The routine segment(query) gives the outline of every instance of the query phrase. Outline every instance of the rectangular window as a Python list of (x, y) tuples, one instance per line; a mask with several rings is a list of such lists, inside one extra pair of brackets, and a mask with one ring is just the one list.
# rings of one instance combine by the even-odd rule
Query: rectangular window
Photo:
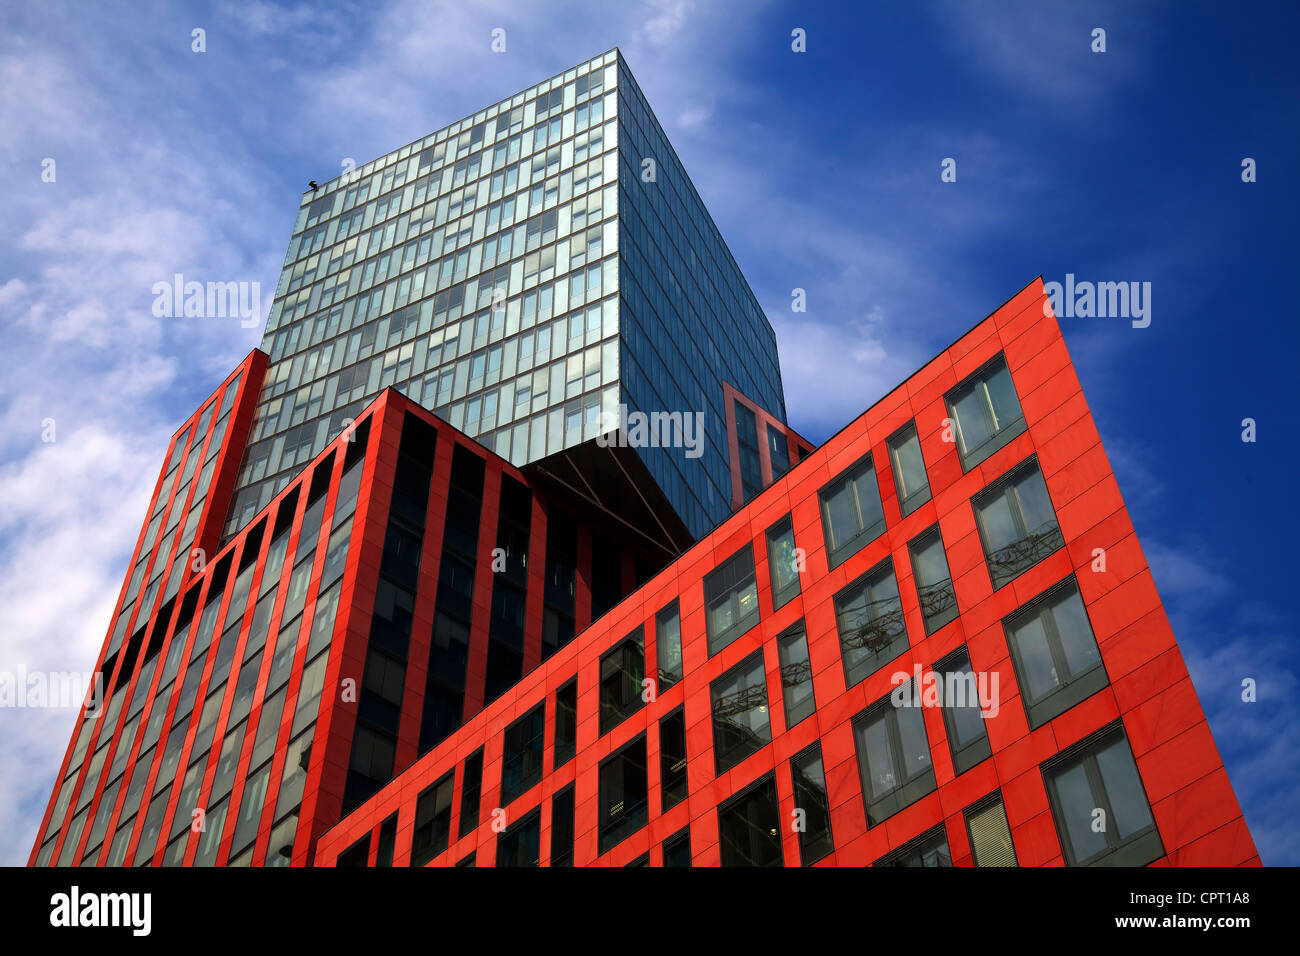
[(599, 853), (604, 853), (630, 835), (646, 825), (648, 818), (648, 787), (646, 739), (643, 734), (599, 766)]
[(891, 560), (887, 559), (835, 596), (836, 616), (847, 686), (852, 687), (908, 648), (908, 641), (896, 578)]
[(763, 657), (760, 649), (729, 670), (711, 684), (712, 713), (716, 774), (720, 776), (763, 747), (771, 740)]
[(795, 808), (801, 815), (802, 829), (798, 832), (802, 865), (808, 866), (823, 858), (833, 850), (829, 805), (820, 744), (815, 743), (791, 759), (791, 767)]
[(376, 851), (376, 867), (392, 867), (396, 842), (397, 820), (397, 813), (395, 812), (383, 821), (378, 832), (378, 841)]
[(946, 395), (948, 414), (955, 421), (958, 447), (964, 471), (969, 471), (1024, 431), (1026, 426), (1004, 357), (1000, 355)]
[(759, 454), (757, 424), (754, 412), (737, 400), (734, 404), (737, 434), (741, 484), (743, 501), (747, 502), (762, 490), (763, 486)]
[(574, 860), (575, 820), (575, 787), (571, 785), (552, 798), (550, 867), (572, 867)]
[(502, 832), (498, 838), (497, 851), (497, 867), (533, 867), (539, 865), (540, 851), (540, 807)]
[(366, 868), (369, 864), (369, 849), (372, 835), (368, 833), (337, 857), (335, 867), (346, 868)]
[(1074, 578), (1070, 577), (1047, 591), (1008, 618), (1004, 625), (1030, 727), (1037, 727), (1107, 686), (1108, 680), (1091, 626)]
[(600, 734), (604, 734), (616, 726), (642, 706), (642, 684), (645, 668), (644, 639), (641, 627), (634, 632), (600, 659)]
[(577, 715), (577, 681), (576, 677), (558, 689), (556, 697), (556, 726), (553, 762), (556, 769), (576, 755)]
[(804, 624), (801, 620), (795, 627), (778, 638), (777, 645), (787, 729), (792, 728), (815, 711), (815, 704), (810, 661)]
[[(1043, 770), (1054, 817), (1067, 864), (1074, 866), (1108, 865), (1121, 866), (1143, 866), (1165, 854), (1134, 759), (1121, 725), (1117, 724), (1077, 744), (1044, 765)], [(1105, 827), (1097, 828), (1097, 820), (1105, 820)]]
[(839, 476), (819, 492), (819, 497), (829, 565), (833, 569), (880, 535), (886, 529), (876, 476), (869, 455)]
[(909, 552), (921, 611), (927, 635), (933, 633), (957, 617), (958, 610), (943, 541), (937, 524), (909, 543)]
[(977, 679), (972, 669), (966, 649), (962, 647), (935, 665), (945, 725), (954, 765), (954, 773), (959, 775), (990, 756), (991, 751), (985, 728)]
[(659, 680), (659, 692), (664, 691), (682, 679), (684, 673), (683, 668), (679, 605), (675, 600), (672, 604), (660, 611), (656, 617), (656, 652)]
[(480, 807), (484, 754), (483, 747), (479, 749), (465, 760), (463, 775), (459, 830), (459, 835), (464, 838), (477, 829), (480, 817)]
[(964, 814), (975, 867), (1014, 867), (1018, 865), (1001, 794), (996, 791), (965, 810)]
[(757, 624), (759, 617), (755, 568), (752, 546), (747, 545), (706, 577), (703, 582), (706, 611), (706, 629), (710, 656), (714, 655)]
[(1030, 459), (980, 493), (972, 501), (993, 587), (998, 590), (1023, 572), (1063, 546), (1063, 538), (1041, 473), (1034, 459)]
[(722, 866), (779, 867), (784, 865), (781, 837), (782, 826), (774, 775), (768, 775), (730, 800), (719, 808), (719, 837), (720, 861)]
[(685, 711), (679, 706), (675, 711), (660, 721), (661, 795), (662, 811), (666, 811), (686, 798), (688, 792)]
[(911, 841), (895, 851), (875, 862), (873, 867), (950, 867), (952, 863), (944, 825), (940, 824), (921, 836)]
[(915, 424), (911, 423), (888, 440), (889, 455), (901, 514), (905, 516), (930, 499), (931, 493), (928, 483)]
[(663, 847), (663, 867), (692, 867), (689, 826), (665, 840)]
[(423, 866), (448, 847), (451, 829), (451, 817), (454, 782), (454, 773), (449, 772), (440, 780), (420, 793), (416, 806), (415, 823), (412, 840), (411, 866)]
[(787, 438), (785, 434), (774, 425), (769, 423), (767, 430), (772, 476), (774, 482), (789, 470), (790, 462)]
[(771, 581), (773, 610), (779, 609), (800, 592), (799, 570), (800, 560), (796, 549), (791, 516), (787, 515), (766, 532)]
[(542, 771), (545, 705), (542, 703), (507, 727), (505, 734), (502, 775), (502, 804), (507, 804), (528, 790), (541, 779)]
[(936, 785), (916, 682), (912, 681), (902, 687), (902, 704), (896, 705), (891, 694), (869, 707), (853, 720), (854, 735), (868, 826), (877, 826), (887, 818), (934, 790)]

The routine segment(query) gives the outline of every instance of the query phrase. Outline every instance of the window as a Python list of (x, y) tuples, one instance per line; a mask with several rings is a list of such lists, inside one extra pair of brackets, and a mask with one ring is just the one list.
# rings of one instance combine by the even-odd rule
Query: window
[(972, 502), (994, 590), (1000, 588), (1063, 545), (1063, 541), (1046, 487), (1036, 461), (1031, 458), (975, 497)]
[[(887, 818), (934, 790), (936, 785), (916, 682), (910, 681), (854, 718), (854, 735), (868, 826), (877, 826)], [(893, 703), (896, 695), (900, 698), (900, 705)]]
[(479, 749), (465, 760), (463, 775), (459, 830), (459, 835), (464, 838), (477, 829), (479, 822), (484, 754), (483, 747)]
[(1165, 854), (1154, 824), (1146, 795), (1121, 725), (1115, 724), (1064, 752), (1044, 766), (1043, 773), (1067, 865), (1142, 866)]
[(1018, 865), (1003, 802), (1000, 793), (996, 791), (965, 810), (964, 814), (975, 867), (1014, 867)]
[(666, 811), (686, 798), (688, 791), (687, 773), (686, 728), (684, 708), (680, 707), (659, 722), (660, 739), (662, 811)]
[(502, 832), (498, 838), (497, 851), (497, 867), (531, 867), (539, 865), (540, 851), (540, 807)]
[(759, 650), (725, 673), (711, 684), (712, 712), (716, 773), (719, 777), (770, 742), (771, 738), (762, 650)]
[(999, 355), (945, 397), (950, 416), (955, 422), (958, 447), (964, 471), (969, 471), (1025, 430), (1025, 423), (1004, 357)]
[(545, 706), (544, 702), (510, 725), (505, 732), (502, 778), (502, 801), (505, 805), (525, 792), (540, 780), (542, 775), (543, 743)]
[(573, 865), (574, 857), (575, 822), (575, 787), (571, 785), (552, 798), (550, 867), (569, 867)]
[(930, 499), (931, 495), (925, 470), (915, 424), (911, 423), (888, 440), (889, 455), (901, 514), (905, 516)]
[(704, 594), (706, 609), (706, 627), (710, 657), (756, 625), (759, 618), (754, 560), (752, 547), (747, 545), (704, 579)]
[(794, 628), (778, 638), (777, 644), (787, 729), (793, 727), (814, 712), (815, 708), (811, 668), (804, 625), (801, 620)]
[(819, 492), (829, 567), (834, 568), (884, 532), (885, 524), (876, 477), (869, 456), (853, 466)]
[(440, 780), (420, 793), (416, 806), (415, 825), (412, 840), (411, 865), (416, 867), (424, 865), (448, 847), (451, 829), (451, 816), (454, 781), (454, 773), (449, 772)]
[(1031, 727), (1039, 726), (1105, 687), (1108, 680), (1087, 615), (1074, 578), (1070, 577), (1053, 587), (1007, 619), (1004, 624), (1021, 693)]
[(556, 696), (556, 725), (553, 762), (556, 769), (576, 755), (577, 709), (577, 681), (575, 677), (559, 689)]
[(674, 602), (659, 612), (656, 618), (656, 651), (659, 679), (659, 692), (665, 690), (682, 679), (684, 673), (683, 668), (679, 606), (678, 602)]
[(368, 866), (370, 841), (372, 835), (368, 833), (337, 857), (335, 866), (343, 868), (364, 868)]
[(646, 738), (642, 735), (601, 764), (599, 770), (599, 853), (604, 853), (630, 835), (646, 825), (648, 818), (648, 788)]
[(992, 755), (985, 729), (977, 678), (972, 670), (967, 651), (963, 647), (935, 665), (945, 725), (954, 765), (954, 772), (959, 775)]
[(742, 500), (746, 503), (762, 490), (763, 486), (759, 454), (756, 418), (752, 410), (737, 400), (734, 402), (742, 494)]
[(931, 634), (956, 618), (958, 614), (953, 585), (939, 528), (936, 525), (909, 543), (909, 552), (921, 611), (927, 634)]
[(645, 662), (642, 630), (638, 629), (600, 659), (600, 735), (608, 732), (641, 707)]
[(851, 687), (906, 650), (908, 642), (896, 579), (891, 561), (886, 559), (835, 597), (836, 616), (847, 686)]
[(392, 867), (396, 840), (397, 819), (399, 815), (395, 812), (383, 821), (378, 832), (378, 841), (376, 853), (376, 867)]
[(719, 837), (720, 861), (722, 866), (780, 867), (784, 865), (781, 837), (780, 814), (774, 775), (768, 775), (730, 800), (719, 808)]
[(833, 849), (829, 806), (820, 743), (814, 743), (792, 759), (791, 764), (795, 808), (801, 815), (795, 819), (801, 826), (798, 832), (802, 864), (807, 867), (828, 855)]
[(788, 445), (786, 435), (774, 425), (769, 423), (767, 429), (770, 461), (773, 481), (777, 480), (789, 470), (790, 464)]
[(874, 867), (950, 867), (952, 863), (944, 826), (941, 824), (874, 863)]
[(670, 837), (663, 844), (663, 867), (691, 867), (690, 831), (688, 826)]
[(773, 610), (778, 609), (800, 592), (799, 563), (792, 526), (792, 516), (788, 515), (767, 531), (767, 540), (769, 567), (771, 578)]

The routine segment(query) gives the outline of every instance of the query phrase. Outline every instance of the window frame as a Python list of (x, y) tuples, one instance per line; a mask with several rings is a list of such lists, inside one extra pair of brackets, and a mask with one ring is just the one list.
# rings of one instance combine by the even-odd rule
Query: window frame
[[(792, 514), (788, 513), (766, 530), (765, 535), (773, 611), (779, 610), (801, 593), (800, 573), (797, 566), (798, 556), (798, 548), (793, 529)], [(778, 585), (776, 570), (777, 562), (774, 546), (788, 534), (790, 539), (796, 562), (792, 581), (783, 586)]]
[[(1003, 351), (999, 352), (944, 394), (944, 401), (948, 416), (956, 430), (954, 441), (964, 474), (969, 472), (1028, 429), (1020, 398)], [(971, 449), (963, 450), (965, 442), (960, 419), (957, 414), (954, 397), (969, 387), (983, 387), (985, 404), (980, 408), (986, 418), (986, 424), (997, 425), (996, 416), (992, 409), (992, 401), (988, 391), (988, 379), (994, 375), (998, 366), (1006, 373), (1019, 414), (1017, 418), (998, 428), (981, 444)]]
[[(709, 685), (710, 717), (712, 733), (711, 741), (715, 763), (715, 776), (719, 778), (772, 743), (772, 738), (770, 706), (771, 698), (767, 688), (767, 679), (763, 648), (760, 647), (715, 678)], [(724, 752), (719, 748), (717, 706), (719, 701), (717, 686), (745, 675), (756, 668), (761, 679), (764, 696), (763, 704), (760, 709), (765, 715), (765, 739), (761, 739), (741, 756), (735, 757), (741, 745), (734, 745)]]
[[(1087, 606), (1083, 601), (1076, 576), (1071, 573), (1005, 617), (1001, 622), (1029, 727), (1035, 729), (1054, 719), (1110, 685), (1109, 677)], [(1056, 669), (1069, 668), (1053, 612), (1054, 605), (1071, 592), (1077, 597), (1092, 636), (1098, 659), (1096, 664), (1060, 683), (1057, 688), (1031, 703), (1028, 698), (1029, 685), (1022, 659), (1022, 653), (1016, 629), (1036, 616), (1041, 620), (1049, 651)]]
[[(503, 807), (524, 795), (541, 781), (544, 769), (545, 733), (545, 699), (531, 708), (523, 715), (508, 725), (503, 733), (503, 744), (500, 791), (501, 801)], [(517, 752), (517, 759), (522, 762), (534, 740), (541, 740), (536, 767), (527, 774), (521, 770), (517, 791), (513, 786), (507, 791), (507, 775), (512, 754), (510, 747), (510, 735), (517, 728), (521, 728), (534, 717), (541, 710), (540, 731), (533, 736), (522, 741), (522, 746)]]
[[(981, 727), (982, 732), (980, 738), (959, 746), (957, 739), (955, 715), (950, 701), (942, 700), (941, 710), (955, 777), (961, 775), (992, 756), (991, 745), (983, 723)], [(939, 685), (946, 693), (947, 683), (943, 679), (959, 661), (964, 661), (972, 676), (972, 683), (976, 684), (978, 678), (971, 663), (967, 644), (962, 644), (932, 666)]]
[[(945, 823), (941, 822), (916, 837), (909, 840), (901, 846), (873, 862), (872, 868), (905, 866), (902, 861), (914, 855), (921, 859), (922, 852), (940, 839), (946, 851), (947, 867), (953, 867), (951, 845), (948, 840)], [(932, 868), (941, 868), (945, 865), (941, 864)]]
[[(646, 663), (644, 626), (639, 626), (601, 655), (599, 661), (600, 681), (598, 691), (598, 714), (599, 736), (603, 736), (617, 727), (643, 707), (646, 702), (643, 698)], [(610, 701), (606, 699), (607, 681), (616, 676), (620, 678), (619, 687), (626, 691), (630, 685), (626, 683), (629, 679), (634, 686), (630, 698), (619, 701)], [(639, 651), (640, 675), (625, 668), (626, 652), (631, 647)], [(612, 663), (615, 669), (606, 674), (607, 663)]]
[[(635, 834), (646, 828), (649, 823), (649, 774), (648, 770), (649, 754), (647, 734), (644, 730), (598, 763), (597, 778), (598, 801), (597, 810), (597, 844), (598, 855), (602, 856)], [(618, 812), (621, 816), (616, 819), (612, 814), (607, 819), (602, 810), (607, 806), (607, 799), (605, 774), (616, 762), (626, 759), (628, 752), (640, 747), (643, 758), (641, 768), (645, 783), (645, 798), (640, 804), (631, 807), (623, 806), (626, 802), (626, 793), (618, 805), (622, 807)]]
[[(704, 598), (706, 641), (710, 659), (759, 624), (760, 614), (757, 590), (757, 575), (752, 542), (748, 542), (722, 562), (704, 577), (702, 582)], [(735, 579), (722, 593), (726, 595), (727, 604), (733, 609), (734, 622), (715, 634), (713, 629), (711, 609), (721, 599), (721, 594), (710, 596), (711, 587), (717, 580), (725, 578), (728, 574)], [(749, 586), (753, 586), (754, 594), (753, 608), (742, 616), (740, 611), (741, 595)], [(745, 563), (747, 557), (747, 571), (742, 577), (735, 574), (736, 567)]]
[(719, 865), (722, 867), (746, 865), (739, 863), (728, 863), (726, 859), (727, 844), (725, 838), (724, 814), (733, 811), (738, 806), (754, 798), (760, 790), (770, 789), (776, 811), (777, 834), (775, 838), (776, 859), (765, 866), (781, 867), (785, 865), (783, 839), (781, 832), (780, 794), (773, 771), (769, 771), (741, 789), (717, 806), (716, 810), (719, 839)]
[[(933, 747), (926, 729), (922, 707), (909, 704), (899, 708), (893, 705), (891, 693), (873, 703), (852, 718), (851, 724), (868, 829), (874, 829), (896, 814), (937, 790), (937, 780), (934, 769)], [(867, 775), (870, 768), (867, 754), (863, 749), (860, 730), (872, 723), (883, 714), (893, 763), (891, 769), (897, 782), (890, 790), (873, 801)], [(898, 727), (898, 710), (916, 711), (927, 746), (927, 768), (909, 778), (903, 779), (901, 734)], [(915, 700), (921, 692), (912, 678), (912, 695)]]
[[(869, 452), (818, 490), (819, 513), (821, 517), (828, 567), (832, 570), (882, 535), (887, 529), (879, 487), (879, 478), (872, 456)], [(828, 503), (828, 497), (839, 491), (842, 484), (852, 487), (853, 504), (857, 513), (858, 530), (837, 545), (833, 532)], [(864, 526), (862, 504), (857, 493), (857, 480), (865, 471), (871, 471), (876, 490), (876, 500), (881, 516), (869, 526)]]
[[(900, 510), (900, 516), (905, 517), (933, 497), (919, 439), (919, 432), (914, 419), (897, 430), (886, 440), (887, 454)], [(917, 452), (925, 482), (924, 486), (904, 495), (898, 456), (899, 448), (906, 444), (909, 438), (916, 441)]]
[[(792, 794), (796, 810), (802, 806), (799, 796), (800, 788), (797, 764), (815, 758), (821, 769), (821, 795), (822, 805), (819, 809), (825, 820), (824, 833), (814, 837), (809, 836), (807, 829), (798, 832), (798, 841), (801, 866), (808, 867), (831, 855), (835, 850), (829, 792), (825, 777), (825, 764), (819, 738), (790, 758), (789, 763), (792, 781)], [(825, 844), (824, 849), (819, 846), (822, 840)], [(808, 817), (805, 809), (805, 823)]]
[[(811, 660), (808, 644), (805, 619), (800, 620), (780, 634), (776, 640), (783, 710), (787, 730), (791, 729), (816, 712), (816, 696), (814, 683), (812, 679)], [(792, 719), (790, 696), (785, 688), (796, 686), (806, 681), (790, 682), (786, 680), (787, 670), (800, 666), (803, 662), (807, 662), (808, 708), (806, 713)], [(801, 640), (804, 645), (803, 655), (804, 661), (787, 661), (786, 648)]]
[[(897, 612), (900, 632), (892, 636), (888, 642), (857, 663), (850, 665), (845, 642), (846, 636), (841, 626), (841, 605), (844, 598), (851, 593), (864, 588), (878, 578), (883, 581), (886, 572), (894, 579), (894, 591), (898, 592), (897, 575), (891, 554), (852, 581), (833, 596), (832, 604), (835, 614), (840, 653), (847, 689), (855, 686), (910, 649), (910, 639), (899, 593)], [(868, 621), (862, 626), (864, 630), (875, 622), (895, 612), (890, 611)]]
[(1006, 831), (1012, 862), (1009, 866), (1018, 867), (1019, 863), (1015, 847), (1014, 839), (1006, 812), (1005, 803), (1000, 788), (995, 790), (971, 804), (963, 810), (963, 819), (971, 852), (972, 865), (976, 867), (1002, 867), (1004, 864), (981, 864), (976, 853), (976, 842), (971, 826), (971, 817), (984, 813), (996, 806), (1002, 810), (1002, 821), (1006, 826)]
[[(1150, 798), (1122, 723), (1117, 719), (1040, 764), (1040, 771), (1046, 791), (1063, 858), (1067, 866), (1116, 866), (1123, 867), (1144, 866), (1164, 856), (1166, 852), (1155, 819)], [(1116, 844), (1111, 843), (1111, 826), (1106, 826), (1107, 849), (1081, 861), (1075, 859), (1067, 831), (1062, 821), (1062, 808), (1054, 777), (1080, 763), (1084, 764), (1093, 803), (1105, 811), (1108, 823), (1116, 818), (1097, 764), (1096, 753), (1118, 740), (1124, 743), (1142, 792), (1150, 822), (1147, 826)], [(1101, 798), (1098, 802), (1098, 784)]]
[[(1035, 453), (1014, 466), (971, 498), (971, 505), (991, 584), (995, 592), (1007, 586), (1023, 574), (1040, 564), (1065, 546), (1064, 536), (1060, 529), (1056, 505), (1052, 500)], [(1053, 547), (1041, 554), (1031, 555), (1032, 559), (1003, 578), (996, 569), (1003, 566), (995, 562), (996, 551), (992, 548), (986, 527), (982, 509), (1000, 497), (1006, 500), (1017, 531), (1021, 536), (1016, 543), (1029, 541), (1035, 532), (1028, 529), (1018, 495), (1015, 494), (1015, 485), (1032, 471), (1037, 472), (1052, 512), (1055, 523), (1053, 531), (1042, 535), (1048, 539), (1053, 532), (1057, 540)]]

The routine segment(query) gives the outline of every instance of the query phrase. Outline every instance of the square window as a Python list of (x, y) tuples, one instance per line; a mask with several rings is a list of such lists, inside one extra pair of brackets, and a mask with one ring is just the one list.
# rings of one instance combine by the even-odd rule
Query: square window
[(901, 514), (905, 516), (930, 499), (931, 495), (915, 425), (911, 423), (888, 440), (889, 455)]
[(1030, 459), (977, 495), (972, 502), (993, 588), (997, 590), (1063, 546), (1064, 542), (1037, 460)]
[(770, 742), (771, 738), (763, 658), (760, 649), (710, 684), (716, 772), (719, 777)]
[(719, 847), (722, 866), (780, 867), (784, 865), (781, 837), (781, 820), (774, 775), (769, 774), (719, 808)]
[(708, 575), (703, 582), (706, 611), (706, 627), (710, 657), (756, 625), (759, 619), (755, 567), (752, 547), (747, 545)]
[(599, 852), (602, 854), (646, 825), (648, 818), (648, 779), (646, 761), (646, 737), (642, 735), (599, 766)]
[(1044, 765), (1043, 774), (1067, 865), (1143, 866), (1165, 854), (1151, 814), (1149, 803), (1121, 724), (1117, 724), (1075, 746)]
[(854, 719), (854, 735), (868, 825), (877, 826), (890, 816), (936, 789), (936, 783), (922, 714), (921, 699), (912, 680), (867, 709)]
[(497, 849), (497, 867), (531, 867), (539, 865), (540, 851), (540, 809), (539, 807), (502, 832), (498, 838)]
[(933, 633), (957, 617), (958, 611), (954, 589), (939, 528), (936, 525), (909, 543), (909, 551), (919, 603), (927, 634)]
[(947, 395), (946, 402), (950, 417), (954, 420), (959, 451), (964, 471), (969, 471), (1025, 430), (1026, 424), (1003, 356), (999, 355)]
[(885, 524), (876, 476), (869, 456), (853, 466), (821, 490), (819, 494), (829, 567), (834, 568), (884, 532)]
[(1021, 693), (1031, 727), (1037, 727), (1107, 686), (1108, 680), (1091, 626), (1074, 578), (1070, 577), (1047, 591), (1008, 618), (1004, 624)]
[(887, 560), (868, 572), (835, 597), (836, 616), (847, 686), (852, 687), (908, 648), (908, 640), (892, 561)]
[(600, 667), (601, 678), (600, 689), (600, 731), (602, 735), (612, 729), (641, 707), (644, 702), (642, 697), (645, 666), (643, 631), (639, 628), (601, 658)]
[(689, 827), (687, 827), (665, 840), (663, 847), (663, 866), (668, 867), (688, 867), (692, 865), (691, 859), (690, 836)]

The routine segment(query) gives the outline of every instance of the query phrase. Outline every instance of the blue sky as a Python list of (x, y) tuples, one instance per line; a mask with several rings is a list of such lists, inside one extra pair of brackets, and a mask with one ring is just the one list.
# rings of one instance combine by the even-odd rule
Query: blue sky
[[(605, 49), (619, 45), (778, 332), (791, 423), (821, 441), (1034, 278), (1151, 282), (1151, 326), (1139, 330), (1122, 318), (1062, 318), (1067, 343), (1226, 764), (1265, 863), (1300, 863), (1297, 616), (1287, 597), (1295, 570), (1294, 439), (1285, 432), (1297, 403), (1295, 315), (1275, 292), (1294, 274), (1299, 82), (1292, 60), (1300, 19), (1294, 4), (1054, 3), (563, 3), (151, 4), (7, 4), (0, 20), (0, 314), (8, 358), (0, 398), (0, 669), (80, 670), (96, 657), (169, 435), (260, 337), (234, 319), (155, 319), (151, 287), (178, 272), (201, 280), (261, 282), (266, 309), (306, 180), (330, 180), (349, 156), (360, 164)], [(69, 711), (0, 710), (0, 864), (25, 861), (73, 720)], [(1258, 702), (1240, 702), (1242, 678), (1258, 680)], [(807, 289), (808, 312), (791, 313), (793, 288)], [(1242, 158), (1257, 160), (1258, 182), (1242, 183)], [(491, 30), (506, 29), (506, 53), (491, 53)], [(1240, 441), (1244, 417), (1257, 420), (1258, 441)], [(792, 29), (807, 31), (807, 53), (791, 52)], [(957, 182), (940, 182), (940, 163), (955, 158)], [(1106, 29), (1106, 53), (1090, 52), (1095, 27)], [(191, 52), (192, 29), (206, 30), (206, 53)], [(55, 159), (56, 181), (41, 182), (44, 159)], [(44, 420), (55, 420), (56, 441), (40, 441)]]

